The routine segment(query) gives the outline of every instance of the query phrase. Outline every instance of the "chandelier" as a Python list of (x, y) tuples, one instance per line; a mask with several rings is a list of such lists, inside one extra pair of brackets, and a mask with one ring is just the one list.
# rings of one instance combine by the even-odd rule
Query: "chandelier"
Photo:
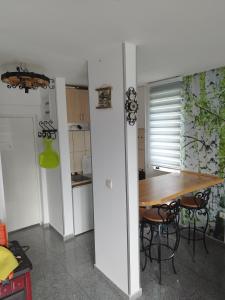
[(29, 72), (27, 69), (20, 66), (17, 66), (16, 71), (14, 72), (7, 72), (1, 75), (1, 80), (5, 83), (6, 83), (8, 88), (14, 88), (18, 87), (20, 89), (24, 89), (26, 94), (27, 93), (32, 89), (35, 90), (40, 87), (45, 89), (49, 87), (49, 88), (53, 88), (53, 80), (42, 74), (35, 73), (33, 72)]

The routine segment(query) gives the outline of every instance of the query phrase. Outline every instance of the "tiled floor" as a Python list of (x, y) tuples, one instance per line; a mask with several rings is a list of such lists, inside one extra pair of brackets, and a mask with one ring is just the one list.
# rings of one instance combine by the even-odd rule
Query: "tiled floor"
[[(94, 254), (94, 245), (93, 232), (87, 233), (64, 243), (59, 235), (52, 228), (44, 229), (40, 226), (36, 226), (25, 230), (10, 234), (10, 240), (17, 240), (23, 245), (28, 245), (31, 247), (28, 254), (33, 264), (32, 278), (33, 290), (33, 300), (121, 300), (126, 299), (123, 295), (93, 268)], [(181, 241), (175, 262), (178, 274), (174, 275), (170, 262), (163, 264), (162, 275), (162, 285), (158, 285), (158, 267), (157, 263), (148, 264), (146, 270), (141, 275), (141, 283), (143, 290), (143, 295), (140, 299), (168, 299), (214, 300), (225, 299), (225, 246), (212, 240), (208, 240), (209, 255), (205, 254), (204, 250), (201, 243), (198, 244), (196, 251), (196, 263), (193, 263), (191, 257), (191, 248), (187, 246), (187, 241)]]

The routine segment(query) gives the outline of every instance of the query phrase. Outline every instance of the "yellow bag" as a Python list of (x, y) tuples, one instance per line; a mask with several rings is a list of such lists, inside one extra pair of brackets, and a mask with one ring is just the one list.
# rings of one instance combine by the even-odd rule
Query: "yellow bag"
[(18, 265), (19, 265), (17, 260), (11, 251), (4, 247), (0, 246), (0, 279), (1, 281), (7, 279), (7, 278), (12, 271), (18, 267)]

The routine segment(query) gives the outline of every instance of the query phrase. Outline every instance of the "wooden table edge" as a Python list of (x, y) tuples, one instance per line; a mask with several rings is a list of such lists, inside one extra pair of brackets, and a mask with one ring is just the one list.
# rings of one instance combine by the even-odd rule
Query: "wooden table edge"
[(139, 202), (139, 207), (145, 207), (159, 204), (163, 204), (168, 201), (177, 199), (180, 196), (182, 196), (189, 193), (198, 191), (202, 189), (211, 187), (215, 185), (224, 183), (224, 179), (221, 178), (217, 176), (209, 174), (200, 173), (189, 171), (183, 170), (179, 173), (187, 173), (192, 174), (197, 176), (206, 177), (211, 177), (213, 182), (204, 183), (193, 186), (189, 188), (185, 189), (185, 194), (183, 191), (175, 193), (166, 197), (160, 199), (160, 200), (140, 201)]

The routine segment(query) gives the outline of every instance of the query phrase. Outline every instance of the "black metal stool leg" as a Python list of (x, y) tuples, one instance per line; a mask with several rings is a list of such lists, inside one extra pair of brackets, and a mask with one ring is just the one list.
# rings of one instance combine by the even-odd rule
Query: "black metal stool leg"
[(145, 224), (142, 220), (141, 224), (140, 231), (141, 249), (141, 252), (144, 252), (144, 256), (145, 262), (144, 260), (144, 264), (143, 266), (141, 262), (141, 267), (142, 271), (144, 271), (146, 267), (147, 263), (147, 255), (146, 250), (144, 246), (144, 228)]
[(205, 229), (204, 227), (203, 240), (204, 247), (205, 249), (207, 254), (209, 254), (209, 252), (206, 245), (206, 231), (208, 227), (209, 217), (208, 211), (209, 210), (205, 209), (207, 219)]
[(161, 284), (161, 225), (159, 225), (158, 228), (158, 256), (159, 272), (159, 284)]
[(146, 250), (144, 250), (144, 253), (145, 261), (143, 266), (141, 266), (142, 271), (144, 271), (146, 267), (147, 263), (147, 257)]
[(172, 265), (174, 273), (177, 274), (175, 267), (174, 260), (174, 256), (172, 259)]
[(194, 221), (193, 236), (193, 261), (195, 261), (195, 244), (196, 230), (196, 215), (195, 210), (193, 214)]
[(143, 251), (144, 249), (144, 223), (142, 220), (141, 224), (140, 233), (141, 245)]
[[(174, 247), (174, 251), (175, 253), (178, 248), (180, 239), (180, 234), (178, 222), (176, 225), (175, 223), (176, 231), (176, 241)], [(174, 261), (174, 257), (172, 257), (172, 265), (174, 273), (177, 274)]]
[(179, 223), (175, 224), (176, 236), (176, 241), (174, 246), (174, 250), (175, 252), (178, 248), (180, 240), (180, 233), (179, 224), (177, 224)]
[(188, 244), (190, 244), (190, 233), (191, 229), (190, 226), (190, 217), (191, 213), (189, 209), (188, 212), (189, 218), (188, 231)]
[(151, 225), (150, 224), (150, 228), (151, 234), (150, 232), (151, 236), (149, 246), (149, 257), (151, 263), (152, 261), (151, 249), (154, 233), (153, 226)]
[(169, 246), (169, 232), (168, 225), (166, 230), (167, 238), (167, 246)]
[(144, 239), (148, 240), (149, 239), (145, 238), (144, 233), (144, 229), (147, 224), (147, 223), (142, 221), (141, 226), (141, 242), (142, 252), (144, 252), (144, 265), (142, 267), (142, 271), (144, 271), (147, 265), (147, 259), (148, 257), (147, 252), (148, 246), (145, 246), (144, 243)]

